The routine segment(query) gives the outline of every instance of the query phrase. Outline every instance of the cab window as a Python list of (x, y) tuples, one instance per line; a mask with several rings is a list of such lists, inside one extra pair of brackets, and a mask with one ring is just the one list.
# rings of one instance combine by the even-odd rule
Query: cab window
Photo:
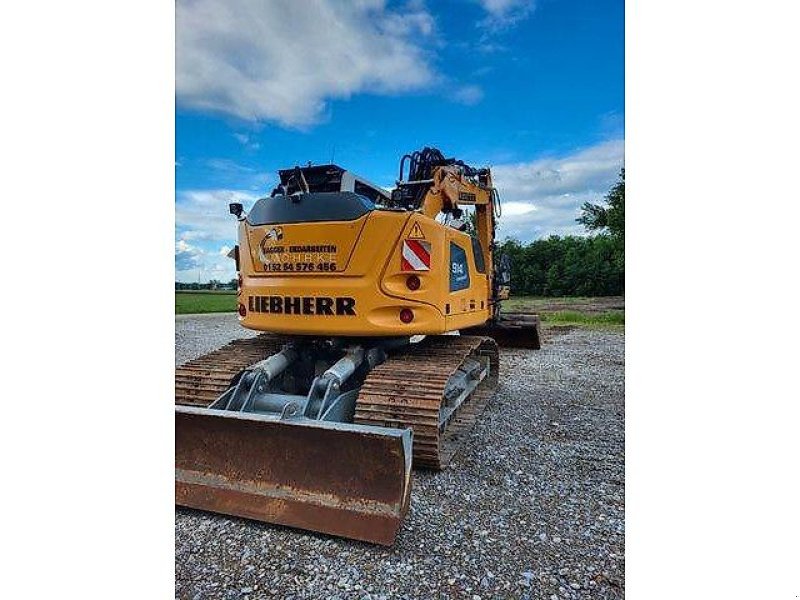
[(486, 272), (485, 267), (485, 261), (483, 251), (481, 245), (479, 241), (476, 237), (471, 237), (472, 247), (475, 265), (477, 271), (482, 274)]
[(279, 195), (258, 200), (248, 214), (247, 220), (250, 225), (257, 226), (272, 224), (283, 224), (328, 221), (352, 221), (375, 209), (374, 205), (368, 198), (352, 192), (318, 192), (289, 196)]

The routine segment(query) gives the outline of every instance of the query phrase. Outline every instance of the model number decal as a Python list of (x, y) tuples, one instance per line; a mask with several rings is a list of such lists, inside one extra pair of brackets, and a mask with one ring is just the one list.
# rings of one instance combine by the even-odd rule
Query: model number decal
[(474, 203), (475, 203), (476, 199), (476, 195), (472, 193), (464, 192), (460, 192), (459, 195), (459, 201), (463, 202)]

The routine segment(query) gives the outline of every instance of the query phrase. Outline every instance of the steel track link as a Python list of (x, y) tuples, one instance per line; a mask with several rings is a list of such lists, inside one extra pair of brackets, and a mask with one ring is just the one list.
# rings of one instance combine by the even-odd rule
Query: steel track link
[(243, 369), (279, 351), (285, 342), (285, 338), (270, 334), (261, 334), (257, 337), (235, 340), (220, 348), (177, 367), (175, 373), (175, 405), (207, 406), (219, 397), (229, 386), (233, 377)]
[[(472, 428), (497, 386), (499, 359), (497, 343), (491, 338), (476, 336), (428, 336), (425, 340), (402, 349), (392, 354), (388, 360), (371, 371), (362, 386), (356, 404), (355, 423), (401, 428), (411, 427), (414, 433), (413, 446), (414, 467), (441, 469), (449, 464), (465, 434)], [(488, 375), (450, 418), (441, 431), (439, 419), (447, 381), (467, 358), (476, 355), (489, 356), (490, 370)]]

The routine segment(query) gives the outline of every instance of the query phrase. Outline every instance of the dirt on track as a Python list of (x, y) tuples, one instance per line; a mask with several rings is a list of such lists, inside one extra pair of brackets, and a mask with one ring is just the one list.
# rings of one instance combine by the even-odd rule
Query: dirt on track
[[(482, 598), (621, 598), (624, 594), (624, 333), (619, 329), (550, 328), (542, 350), (502, 350), (499, 390), (449, 469), (441, 472), (415, 472), (411, 509), (393, 548), (386, 548), (250, 521), (183, 509), (176, 509), (176, 597), (183, 598)], [(249, 336), (232, 315), (176, 318), (176, 365), (239, 337)]]

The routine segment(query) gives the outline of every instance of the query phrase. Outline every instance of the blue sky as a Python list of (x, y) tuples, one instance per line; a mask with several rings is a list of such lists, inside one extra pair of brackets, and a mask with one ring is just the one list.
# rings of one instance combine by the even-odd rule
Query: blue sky
[(235, 220), (227, 214), (227, 203), (240, 200), (246, 207), (273, 187), (276, 170), (297, 164), (335, 162), (389, 188), (393, 185), (401, 155), (428, 145), (479, 166), (490, 165), (505, 205), (498, 236), (528, 241), (554, 234), (583, 233), (574, 220), (584, 200), (601, 201), (624, 162), (624, 0), (456, 0), (393, 2), (378, 0), (275, 0), (268, 2), (241, 0), (178, 0), (176, 35), (176, 276), (181, 282), (235, 277), (232, 261), (224, 256), (235, 242)]

